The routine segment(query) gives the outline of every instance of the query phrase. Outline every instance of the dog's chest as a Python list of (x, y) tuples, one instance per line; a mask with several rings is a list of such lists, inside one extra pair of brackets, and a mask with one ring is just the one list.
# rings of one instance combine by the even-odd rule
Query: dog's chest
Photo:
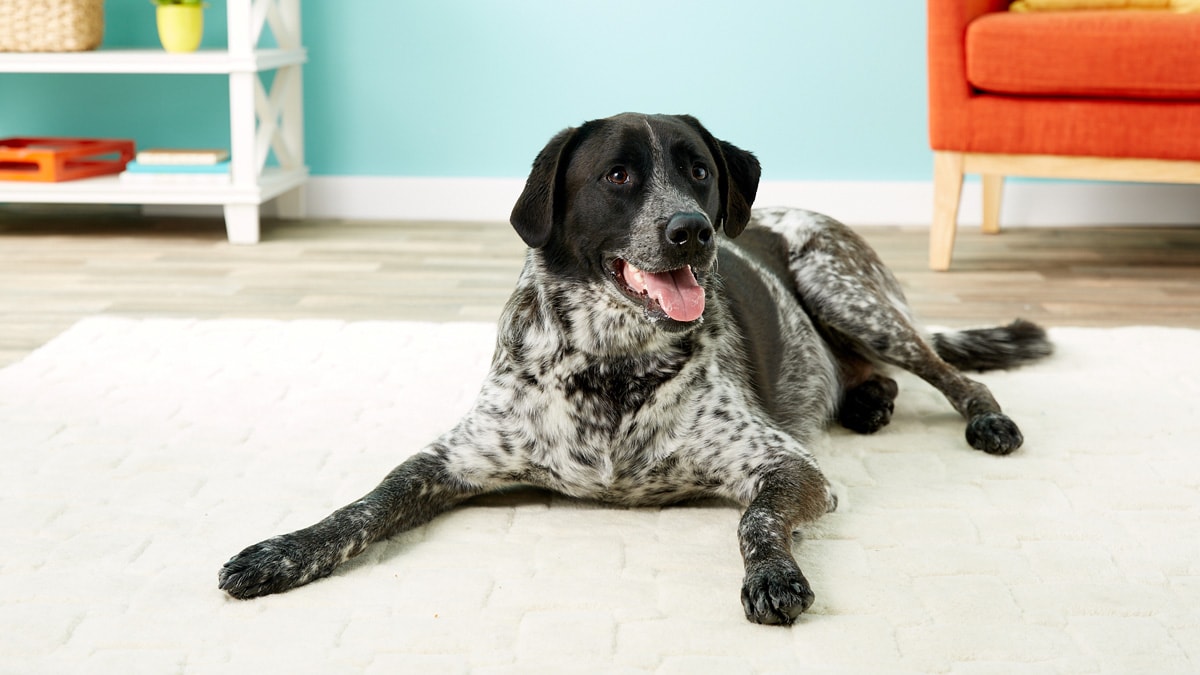
[(643, 487), (672, 449), (672, 439), (681, 435), (678, 426), (685, 416), (681, 413), (709, 390), (700, 374), (704, 366), (694, 358), (690, 344), (677, 349), (650, 355), (596, 359), (577, 354), (546, 363), (524, 365), (514, 376), (523, 383), (515, 393), (510, 423), (522, 426), (510, 436), (523, 438), (522, 454), (541, 483), (570, 494), (622, 501)]
[(648, 404), (656, 403), (657, 394), (664, 389), (670, 389), (669, 384), (679, 375), (687, 361), (688, 355), (685, 351), (650, 357), (633, 357), (610, 359), (599, 361), (571, 359), (550, 373), (549, 383), (551, 396), (557, 399), (563, 409), (580, 423), (582, 428), (604, 435), (611, 435), (620, 431), (625, 421), (633, 417)]
[[(678, 404), (679, 379), (687, 369), (689, 352), (673, 352), (644, 356), (597, 359), (574, 355), (551, 364), (535, 375), (538, 383), (535, 394), (547, 417), (556, 421), (545, 428), (551, 438), (561, 438), (581, 448), (606, 449), (611, 455), (639, 437), (638, 426), (646, 427), (649, 419), (661, 418), (665, 410)], [(535, 420), (534, 428), (543, 426)]]

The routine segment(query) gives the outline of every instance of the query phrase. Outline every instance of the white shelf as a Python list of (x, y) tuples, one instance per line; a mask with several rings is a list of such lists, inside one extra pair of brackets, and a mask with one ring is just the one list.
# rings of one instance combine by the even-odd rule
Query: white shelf
[(244, 185), (168, 183), (154, 184), (132, 184), (123, 182), (115, 175), (52, 183), (48, 183), (0, 180), (0, 202), (17, 203), (74, 203), (222, 205), (227, 204), (260, 204), (303, 185), (309, 176), (306, 169), (287, 170), (269, 167), (252, 183)]
[(244, 72), (258, 72), (305, 63), (307, 59), (306, 49), (259, 49), (244, 55), (232, 53), (227, 50), (203, 50), (186, 54), (170, 54), (161, 49), (106, 49), (84, 52), (60, 53), (0, 53), (0, 73), (156, 74), (226, 74)]
[[(227, 0), (228, 49), (172, 54), (159, 49), (112, 49), (67, 53), (0, 53), (0, 73), (69, 74), (117, 74), (224, 75), (228, 77), (232, 181), (228, 184), (129, 184), (111, 176), (56, 183), (39, 183), (0, 180), (0, 202), (222, 205), (230, 242), (254, 244), (259, 240), (259, 205), (277, 197), (282, 217), (301, 218), (305, 215), (304, 187), (309, 173), (304, 161), (303, 115), (301, 66), (307, 61), (307, 52), (300, 43), (300, 0)], [(257, 48), (265, 26), (269, 26), (279, 48)], [(269, 90), (264, 87), (258, 72), (277, 71)], [(282, 168), (265, 168), (269, 152), (273, 151)]]

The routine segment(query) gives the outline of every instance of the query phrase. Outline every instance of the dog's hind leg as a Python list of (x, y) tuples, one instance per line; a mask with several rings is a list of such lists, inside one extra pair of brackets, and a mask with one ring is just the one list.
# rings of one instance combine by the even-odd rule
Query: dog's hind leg
[(872, 371), (864, 380), (845, 389), (838, 407), (838, 421), (844, 427), (852, 431), (863, 434), (872, 434), (885, 426), (890, 422), (894, 407), (894, 401), (898, 394), (898, 386), (895, 380)]
[(768, 218), (766, 224), (787, 240), (788, 266), (797, 287), (798, 296), (820, 331), (837, 351), (850, 352), (864, 360), (898, 366), (917, 375), (941, 391), (955, 409), (968, 420), (966, 436), (970, 446), (992, 454), (1011, 454), (1024, 440), (1016, 424), (1006, 416), (986, 386), (967, 377), (943, 360), (915, 326), (899, 284), (868, 244), (849, 228), (827, 217), (806, 212), (778, 212), (774, 221)]
[(329, 575), (337, 566), (363, 551), (369, 544), (396, 533), (424, 524), (440, 513), (469, 497), (484, 492), (482, 488), (455, 478), (448, 469), (444, 453), (438, 453), (436, 443), (429, 452), (416, 455), (398, 466), (371, 492), (310, 527), (272, 538), (246, 548), (224, 564), (219, 574), (219, 587), (234, 597), (244, 599), (285, 591)]

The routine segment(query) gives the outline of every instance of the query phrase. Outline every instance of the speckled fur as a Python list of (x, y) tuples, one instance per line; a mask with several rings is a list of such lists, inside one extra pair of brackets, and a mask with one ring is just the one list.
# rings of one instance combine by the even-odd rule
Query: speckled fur
[[(513, 226), (530, 246), (524, 270), (500, 322), (492, 367), (472, 410), (452, 429), (393, 471), (375, 490), (311, 527), (250, 546), (224, 565), (219, 586), (239, 599), (280, 592), (325, 576), (374, 541), (424, 522), (471, 496), (516, 485), (533, 485), (576, 497), (624, 505), (663, 505), (699, 497), (722, 497), (746, 506), (738, 533), (746, 569), (741, 598), (748, 619), (759, 623), (790, 624), (815, 597), (791, 554), (793, 528), (835, 508), (837, 500), (806, 446), (833, 418), (860, 432), (873, 432), (889, 421), (896, 385), (879, 370), (886, 364), (904, 366), (938, 386), (969, 420), (968, 438), (975, 447), (1003, 454), (1020, 444), (1020, 434), (985, 389), (942, 361), (913, 325), (897, 282), (860, 238), (832, 219), (802, 210), (749, 211), (760, 175), (753, 155), (714, 138), (693, 118), (622, 115), (561, 132), (540, 154), (513, 214)], [(671, 319), (652, 303), (623, 291), (614, 267), (622, 260), (652, 272), (690, 266), (707, 294), (702, 318), (684, 324)], [(1012, 345), (1006, 329), (948, 340), (966, 365), (983, 353), (1009, 364), (1047, 344), (1035, 326), (1024, 333), (1026, 346)], [(681, 243), (663, 236), (669, 222), (681, 213), (707, 235)]]

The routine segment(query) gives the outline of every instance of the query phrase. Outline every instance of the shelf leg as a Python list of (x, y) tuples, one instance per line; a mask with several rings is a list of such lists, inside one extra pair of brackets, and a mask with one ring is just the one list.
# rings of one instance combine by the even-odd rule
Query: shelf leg
[(233, 244), (257, 244), (260, 239), (260, 223), (258, 206), (253, 204), (226, 204), (224, 208), (224, 214), (229, 242)]
[(301, 186), (280, 195), (276, 198), (276, 210), (279, 218), (297, 220), (305, 218), (307, 214), (306, 186)]

